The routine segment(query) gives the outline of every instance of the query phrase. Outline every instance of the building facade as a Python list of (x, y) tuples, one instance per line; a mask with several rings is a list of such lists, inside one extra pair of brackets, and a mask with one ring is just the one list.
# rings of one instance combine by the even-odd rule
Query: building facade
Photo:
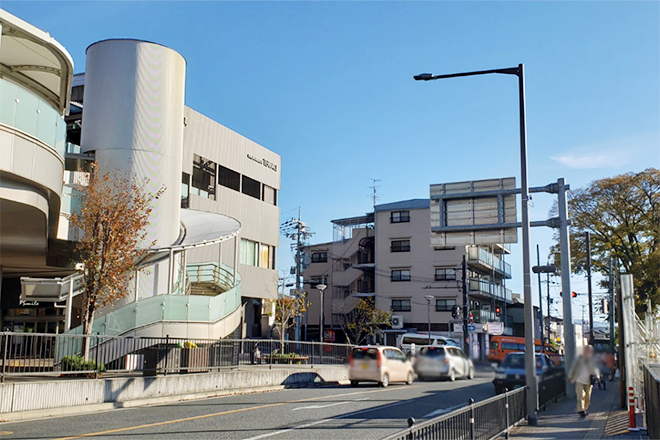
[[(2, 158), (11, 158), (0, 163), (1, 222), (0, 238), (2, 286), (0, 292), (0, 325), (4, 330), (51, 333), (80, 332), (80, 282), (72, 251), (81, 233), (68, 222), (80, 204), (78, 185), (84, 181), (94, 160), (104, 172), (115, 170), (146, 185), (149, 193), (165, 187), (164, 195), (154, 202), (144, 245), (150, 254), (135, 273), (133, 290), (111, 309), (98, 311), (94, 331), (102, 334), (165, 335), (202, 338), (267, 336), (277, 291), (276, 252), (279, 242), (280, 156), (184, 105), (186, 73), (186, 60), (174, 50), (155, 43), (129, 39), (100, 41), (88, 47), (86, 73), (73, 76), (73, 65), (67, 51), (45, 33), (0, 10), (3, 29), (0, 56), (3, 66), (13, 63), (25, 69), (2, 69), (0, 81), (3, 103), (0, 120)], [(20, 48), (32, 44), (32, 52)], [(29, 59), (36, 50), (40, 57)], [(36, 66), (39, 60), (49, 65)]]
[(452, 307), (462, 307), (462, 264), (465, 257), (470, 310), (479, 335), (477, 339), (484, 348), (486, 343), (481, 324), (495, 320), (505, 320), (505, 308), (512, 303), (511, 292), (504, 284), (511, 276), (511, 267), (503, 259), (509, 251), (505, 246), (465, 246), (431, 247), (430, 216), (430, 203), (428, 199), (415, 199), (375, 206), (374, 212), (362, 217), (332, 221), (336, 230), (351, 232), (335, 234), (334, 242), (311, 245), (308, 249), (310, 263), (304, 272), (306, 287), (311, 303), (308, 320), (308, 333), (318, 338), (318, 327), (321, 313), (319, 291), (313, 287), (321, 282), (328, 286), (325, 296), (325, 330), (334, 330), (335, 338), (342, 337), (342, 317), (363, 297), (373, 298), (378, 309), (391, 311), (396, 322), (394, 328), (385, 329), (387, 343), (394, 344), (396, 334), (408, 332), (428, 332), (430, 315), (430, 332), (458, 337), (452, 325)]

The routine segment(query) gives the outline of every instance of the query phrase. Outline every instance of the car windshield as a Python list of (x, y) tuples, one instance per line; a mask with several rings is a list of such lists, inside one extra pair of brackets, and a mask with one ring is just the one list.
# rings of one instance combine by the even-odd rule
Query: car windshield
[(511, 354), (506, 356), (506, 357), (502, 363), (502, 368), (525, 368), (525, 359), (523, 354), (517, 354), (513, 355)]
[(423, 347), (420, 351), (420, 355), (422, 356), (433, 357), (441, 357), (445, 355), (445, 351), (444, 347)]
[(354, 360), (377, 360), (378, 356), (378, 350), (375, 348), (354, 348), (352, 352), (352, 356)]

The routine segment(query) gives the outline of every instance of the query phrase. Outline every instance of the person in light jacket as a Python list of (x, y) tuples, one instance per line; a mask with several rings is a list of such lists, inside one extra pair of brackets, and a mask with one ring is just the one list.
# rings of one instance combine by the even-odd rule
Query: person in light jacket
[(577, 403), (577, 411), (580, 417), (587, 417), (588, 411), (594, 381), (600, 379), (600, 373), (593, 356), (593, 347), (589, 345), (584, 346), (582, 355), (577, 356), (571, 368), (569, 375), (568, 381), (575, 384)]

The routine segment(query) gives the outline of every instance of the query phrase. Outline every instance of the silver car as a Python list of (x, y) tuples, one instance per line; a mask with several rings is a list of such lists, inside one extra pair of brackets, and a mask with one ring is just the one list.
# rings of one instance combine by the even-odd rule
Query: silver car
[(417, 375), (420, 380), (432, 378), (445, 378), (453, 382), (457, 378), (473, 379), (475, 374), (473, 362), (460, 348), (448, 346), (425, 346), (420, 349), (415, 366)]

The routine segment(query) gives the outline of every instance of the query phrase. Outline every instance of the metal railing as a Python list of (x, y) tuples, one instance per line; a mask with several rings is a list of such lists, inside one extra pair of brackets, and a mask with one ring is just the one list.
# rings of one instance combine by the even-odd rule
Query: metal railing
[(409, 419), (409, 428), (388, 437), (384, 440), (423, 440), (427, 439), (486, 440), (494, 438), (504, 434), (508, 438), (509, 429), (527, 417), (526, 404), (526, 388), (521, 388), (475, 403), (472, 398), (468, 400), (468, 405), (422, 423), (415, 425), (414, 420)]
[(148, 375), (216, 371), (224, 368), (251, 365), (264, 365), (270, 368), (274, 365), (342, 365), (348, 363), (351, 347), (347, 345), (314, 342), (244, 339), (193, 339), (162, 337), (135, 337), (125, 336), (52, 334), (1, 332), (0, 337), (0, 377), (2, 381), (9, 376), (45, 376), (76, 375), (84, 377), (97, 377), (102, 373), (141, 373)]
[(566, 390), (566, 384), (564, 370), (563, 368), (556, 368), (556, 372), (544, 378), (543, 380), (539, 381), (538, 391), (539, 395), (539, 409), (545, 409), (549, 404), (557, 402), (561, 397), (565, 396)]
[(477, 246), (470, 246), (468, 249), (468, 261), (478, 261), (485, 265), (490, 267), (507, 277), (511, 277), (511, 265), (505, 262), (490, 252)]
[(654, 439), (660, 438), (660, 364), (644, 364), (644, 398), (646, 407), (645, 416), (647, 431), (649, 438)]

